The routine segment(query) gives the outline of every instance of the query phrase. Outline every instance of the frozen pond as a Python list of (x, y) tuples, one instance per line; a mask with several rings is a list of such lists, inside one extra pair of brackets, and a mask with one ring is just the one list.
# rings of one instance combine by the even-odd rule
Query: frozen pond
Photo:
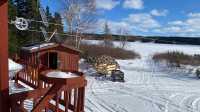
[[(153, 63), (150, 57), (155, 53), (170, 51), (181, 51), (185, 53), (192, 54), (200, 54), (200, 46), (184, 45), (156, 44), (152, 43), (129, 42), (127, 45), (127, 49), (135, 51), (141, 55), (141, 59), (131, 60), (118, 60), (122, 70), (125, 74), (126, 83), (119, 83), (107, 81), (100, 81), (89, 75), (96, 73), (91, 67), (87, 71), (84, 67), (88, 65), (82, 64), (81, 66), (85, 73), (87, 74), (88, 84), (86, 92), (86, 112), (200, 112), (200, 81), (195, 77), (194, 73), (187, 69), (169, 69), (164, 66)], [(94, 44), (100, 43), (97, 41), (86, 41)], [(116, 41), (115, 44), (117, 46), (120, 44)]]

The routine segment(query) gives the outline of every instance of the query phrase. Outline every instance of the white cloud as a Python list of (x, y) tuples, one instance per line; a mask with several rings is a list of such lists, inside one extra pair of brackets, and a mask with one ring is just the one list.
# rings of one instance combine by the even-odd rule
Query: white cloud
[(108, 22), (110, 29), (111, 30), (113, 34), (119, 34), (119, 29), (122, 28), (129, 31), (133, 34), (137, 34), (136, 33), (140, 35), (145, 34), (157, 35), (174, 36), (185, 36), (189, 37), (194, 36), (200, 36), (200, 17), (198, 13), (192, 13), (188, 14), (186, 19), (182, 20), (178, 20), (167, 22), (169, 23), (163, 24), (162, 25), (149, 13), (139, 13), (135, 14), (131, 14), (127, 17), (120, 19), (122, 20), (116, 21), (101, 19), (98, 22), (98, 31), (102, 33), (105, 22), (106, 21)]
[(200, 18), (191, 18), (185, 21), (186, 25), (191, 27), (192, 28), (199, 29), (200, 32)]
[(120, 2), (115, 0), (97, 0), (96, 3), (97, 8), (99, 9), (110, 10), (117, 6), (119, 3), (120, 5)]
[(142, 0), (125, 0), (123, 6), (124, 8), (135, 9), (143, 9), (144, 8), (143, 4), (144, 4)]
[(170, 25), (176, 25), (174, 26), (179, 25), (183, 25), (185, 23), (183, 21), (178, 20), (176, 21), (172, 21), (167, 23)]
[(114, 21), (102, 19), (101, 18), (98, 22), (98, 27), (99, 25), (98, 31), (102, 33), (105, 22), (108, 22), (108, 24), (112, 32), (112, 33), (116, 34), (120, 33), (117, 31), (121, 28), (122, 28), (127, 31), (134, 32), (149, 32), (153, 29), (158, 28), (161, 26), (158, 21), (155, 20), (150, 14), (146, 13), (140, 13), (138, 14), (131, 14), (126, 18), (123, 19), (119, 21)]
[(168, 22), (168, 23), (165, 27), (158, 29), (156, 29), (153, 31), (165, 34), (170, 34), (176, 36), (200, 36), (200, 13), (189, 13), (188, 16), (188, 18), (184, 20), (180, 20)]
[(121, 29), (119, 28), (125, 29), (129, 31), (132, 29), (130, 25), (131, 24), (126, 23), (128, 22), (122, 21), (110, 21), (112, 20), (99, 19), (97, 23), (98, 27), (99, 26), (97, 30), (98, 30), (98, 33), (103, 33), (105, 23), (107, 22), (110, 29), (113, 34), (119, 34), (118, 30)]
[(133, 14), (129, 15), (129, 17), (125, 19), (127, 21), (134, 26), (136, 26), (136, 29), (141, 29), (139, 30), (147, 31), (152, 28), (156, 28), (161, 26), (158, 21), (155, 20), (150, 14), (146, 13), (140, 13), (138, 14)]
[(161, 30), (163, 32), (168, 32), (177, 33), (181, 33), (182, 32), (182, 28), (177, 26), (168, 26), (170, 27), (166, 27)]
[(189, 13), (188, 16), (194, 18), (199, 18), (200, 17), (200, 13)]
[(165, 9), (166, 10), (161, 10), (153, 9), (150, 13), (152, 14), (150, 15), (157, 16), (168, 16), (166, 15), (170, 12), (169, 11)]

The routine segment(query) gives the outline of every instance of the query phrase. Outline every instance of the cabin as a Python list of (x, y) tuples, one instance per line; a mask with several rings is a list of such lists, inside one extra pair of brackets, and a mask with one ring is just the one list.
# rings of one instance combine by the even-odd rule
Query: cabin
[[(70, 110), (74, 112), (84, 112), (84, 98), (86, 82), (84, 74), (80, 72), (78, 72), (80, 55), (81, 51), (69, 46), (57, 43), (39, 43), (35, 44), (30, 44), (25, 46), (21, 48), (20, 53), (19, 60), (17, 60), (24, 68), (20, 71), (19, 71), (15, 77), (15, 83), (21, 82), (34, 89), (34, 91), (30, 92), (24, 92), (11, 95), (11, 99), (15, 101), (10, 101), (15, 105), (22, 105), (20, 110), (24, 110), (23, 102), (21, 102), (21, 96), (26, 96), (26, 98), (33, 98), (33, 101), (35, 104), (32, 111), (37, 112), (40, 110), (45, 109), (45, 111), (54, 110), (52, 111), (59, 112), (66, 111)], [(53, 99), (57, 104), (46, 103)], [(65, 107), (65, 109), (60, 109), (58, 105), (62, 105), (62, 103)], [(17, 107), (13, 106), (15, 107), (11, 107), (11, 110), (15, 110)], [(40, 95), (36, 97), (33, 93), (38, 94)], [(52, 89), (54, 93), (48, 92)], [(28, 97), (25, 95), (33, 94)], [(16, 101), (20, 102), (19, 104), (16, 104)], [(52, 97), (51, 94), (56, 94)], [(59, 95), (61, 97), (55, 97)], [(41, 95), (43, 97), (41, 100)]]
[(31, 65), (35, 65), (39, 63), (42, 66), (44, 66), (50, 69), (56, 69), (73, 71), (77, 71), (78, 69), (78, 62), (80, 58), (79, 56), (80, 52), (80, 50), (74, 48), (63, 44), (51, 43), (43, 43), (39, 44), (35, 44), (27, 45), (21, 48), (20, 57), (20, 59), (25, 60), (30, 60), (26, 62), (26, 64)]
[[(85, 87), (87, 82), (83, 73), (78, 71), (78, 64), (80, 51), (65, 45), (54, 43), (44, 43), (28, 45), (21, 48), (20, 57), (18, 61), (24, 68), (18, 71), (14, 77), (15, 81), (9, 80), (8, 55), (8, 0), (0, 0), (0, 33), (1, 37), (0, 46), (0, 105), (0, 112), (45, 112), (80, 112), (84, 112), (84, 107)], [(12, 88), (15, 91), (11, 91)]]
[[(79, 61), (80, 57), (79, 56), (81, 52), (81, 51), (70, 46), (64, 45), (65, 44), (51, 43), (38, 43), (34, 44), (30, 44), (25, 46), (21, 48), (20, 53), (19, 60), (16, 62), (18, 62), (26, 67), (24, 71), (28, 72), (26, 78), (31, 81), (29, 81), (29, 86), (34, 87), (36, 87), (38, 84), (38, 78), (39, 72), (46, 70), (53, 70), (72, 71), (78, 71), (79, 65)], [(19, 76), (15, 78), (19, 78), (26, 83), (26, 80), (22, 79), (20, 75), (17, 75)]]

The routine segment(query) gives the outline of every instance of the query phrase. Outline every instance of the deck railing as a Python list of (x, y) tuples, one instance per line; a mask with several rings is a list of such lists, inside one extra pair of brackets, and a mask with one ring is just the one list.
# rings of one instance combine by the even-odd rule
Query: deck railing
[(83, 73), (77, 72), (73, 72), (79, 76), (79, 77), (76, 78), (72, 80), (52, 79), (46, 78), (44, 75), (45, 73), (39, 75), (38, 80), (34, 80), (30, 78), (33, 78), (27, 74), (25, 70), (23, 70), (19, 72), (17, 76), (16, 81), (21, 81), (28, 85), (32, 85), (33, 88), (34, 86), (34, 90), (19, 93), (11, 95), (10, 97), (11, 107), (11, 111), (14, 112), (27, 112), (27, 110), (24, 106), (24, 101), (28, 99), (33, 101), (33, 108), (30, 110), (33, 112), (40, 112), (44, 110), (46, 111), (50, 110), (54, 112), (68, 112), (68, 110), (70, 110), (74, 112), (84, 112), (84, 101), (85, 91), (86, 81), (84, 76)]
[(40, 71), (48, 70), (48, 67), (47, 67), (43, 65), (39, 67), (35, 67), (30, 65), (26, 65), (26, 67), (17, 73), (15, 79), (16, 82), (19, 80), (23, 82), (24, 83), (25, 83), (29, 86), (33, 88), (38, 88), (39, 79), (39, 75)]

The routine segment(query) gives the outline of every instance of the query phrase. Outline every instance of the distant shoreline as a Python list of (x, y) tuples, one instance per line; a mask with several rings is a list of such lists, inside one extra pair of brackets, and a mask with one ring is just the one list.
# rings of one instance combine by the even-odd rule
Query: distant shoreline
[[(122, 38), (126, 37), (126, 40), (129, 42), (141, 41), (142, 42), (151, 42), (156, 43), (169, 44), (173, 44), (190, 45), (200, 45), (200, 37), (172, 37), (156, 36), (128, 36), (112, 35), (112, 39), (115, 41), (120, 41), (120, 38)], [(103, 40), (106, 35), (102, 34), (84, 34), (83, 38), (87, 40)]]

